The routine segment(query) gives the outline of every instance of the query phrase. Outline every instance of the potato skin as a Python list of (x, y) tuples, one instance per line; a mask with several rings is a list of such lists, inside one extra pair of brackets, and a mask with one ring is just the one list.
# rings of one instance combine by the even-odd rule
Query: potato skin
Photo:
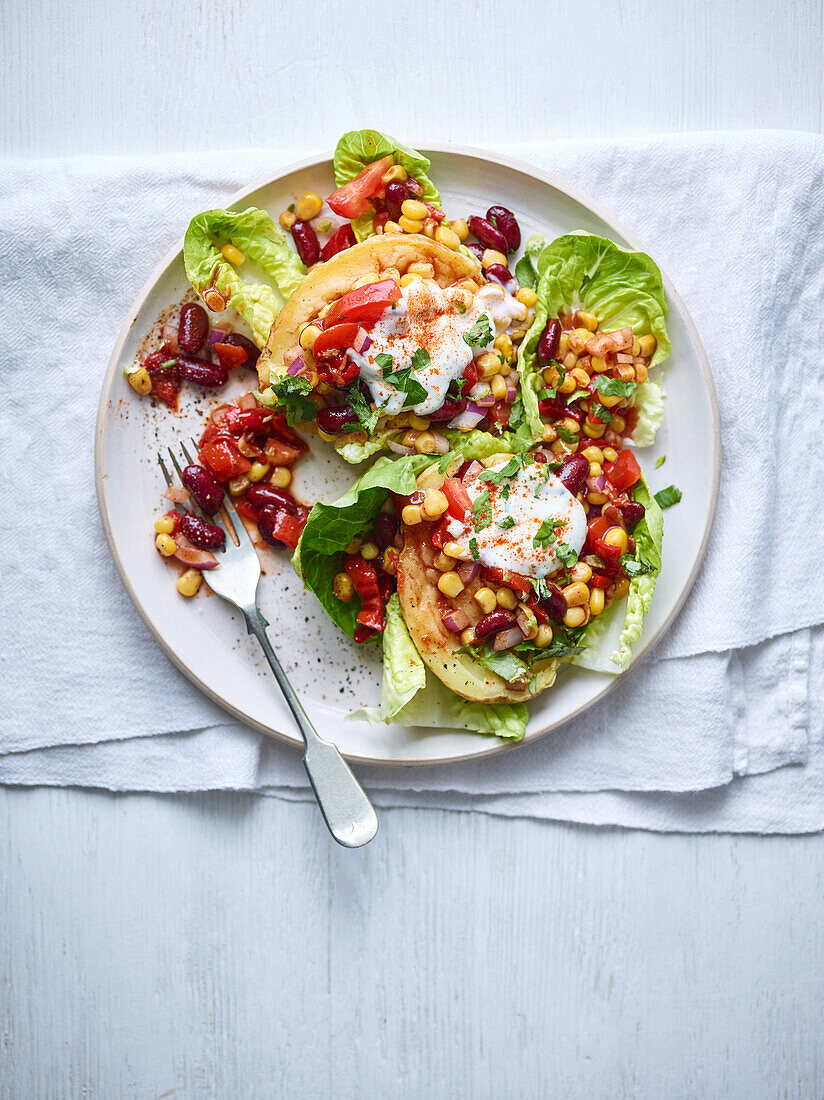
[(341, 252), (313, 269), (294, 292), (272, 325), (266, 345), (257, 362), (260, 390), (267, 388), (273, 376), (282, 373), (284, 352), (298, 343), (300, 326), (316, 314), (325, 305), (336, 300), (349, 291), (354, 281), (364, 274), (380, 274), (394, 266), (403, 276), (413, 262), (429, 262), (435, 268), (435, 279), (442, 288), (468, 276), (481, 278), (481, 268), (477, 261), (452, 250), (420, 234), (388, 234), (374, 237)]
[(553, 684), (559, 661), (553, 658), (532, 667), (537, 679), (533, 694), (527, 689), (518, 690), (496, 675), (487, 671), (481, 664), (466, 654), (457, 654), (455, 637), (442, 623), (438, 605), (438, 589), (427, 577), (423, 548), (425, 534), (418, 528), (407, 528), (397, 571), (398, 594), (402, 613), (414, 643), (424, 661), (432, 671), (449, 689), (468, 700), (491, 703), (528, 701)]

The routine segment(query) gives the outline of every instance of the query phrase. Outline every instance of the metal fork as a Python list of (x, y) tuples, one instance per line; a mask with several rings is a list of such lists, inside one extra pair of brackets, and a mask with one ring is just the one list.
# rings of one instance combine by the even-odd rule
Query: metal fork
[[(220, 564), (204, 574), (210, 589), (242, 612), (248, 632), (257, 638), (305, 742), (303, 763), (325, 821), (334, 839), (341, 845), (352, 848), (367, 844), (377, 832), (378, 822), (374, 808), (338, 749), (319, 735), (306, 714), (271, 645), (266, 630), (268, 624), (257, 606), (256, 594), (261, 571), (258, 555), (245, 527), (228, 496), (224, 493), (223, 506), (236, 536), (236, 542), (232, 537), (232, 532), (219, 516), (204, 516), (191, 497), (189, 503), (194, 512), (222, 528), (226, 535), (223, 549), (214, 551)], [(173, 481), (162, 455), (158, 453), (158, 461), (167, 484), (172, 487)], [(170, 460), (182, 482), (181, 467), (173, 450), (168, 448)], [(184, 443), (181, 449), (188, 465), (193, 461)]]

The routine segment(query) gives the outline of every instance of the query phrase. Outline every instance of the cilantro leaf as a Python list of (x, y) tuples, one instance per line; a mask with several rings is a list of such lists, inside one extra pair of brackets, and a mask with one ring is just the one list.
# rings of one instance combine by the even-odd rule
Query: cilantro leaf
[(556, 550), (556, 557), (566, 568), (570, 568), (578, 562), (578, 553), (566, 543), (562, 541), (558, 546)]
[(383, 367), (383, 377), (385, 381), (389, 382), (400, 392), (405, 394), (405, 399), (402, 408), (407, 408), (425, 400), (428, 392), (418, 380), (412, 377), (413, 373), (412, 365), (393, 371), (388, 371)]
[(665, 463), (666, 459), (666, 455), (662, 455), (656, 460), (654, 468), (659, 469)]
[(498, 525), (500, 529), (505, 530), (509, 529), (515, 525), (515, 520), (511, 515), (507, 515), (500, 521)]
[(468, 545), (469, 545), (470, 552), (474, 561), (479, 561), (479, 553), (477, 539), (473, 537), (474, 538), (470, 538)]
[(545, 548), (550, 546), (558, 540), (555, 528), (557, 522), (547, 518), (540, 526), (533, 539), (533, 547), (538, 548)]
[(654, 494), (657, 504), (663, 509), (668, 508), (678, 503), (682, 498), (682, 491), (673, 485), (671, 485)]
[(529, 676), (528, 667), (509, 650), (497, 652), (488, 646), (470, 646), (461, 646), (456, 652), (469, 655), (480, 663), (489, 671), (498, 675), (511, 684), (525, 683)]
[(370, 435), (374, 433), (378, 421), (383, 410), (377, 406), (373, 410), (357, 385), (347, 390), (345, 394), (346, 402), (354, 413), (362, 430)]
[(544, 578), (538, 577), (532, 579), (533, 590), (539, 599), (548, 599), (551, 594), (548, 583)]
[(494, 483), (499, 483), (504, 480), (515, 476), (521, 467), (522, 463), (518, 456), (514, 456), (507, 461), (505, 465), (498, 470), (487, 469), (478, 476), (478, 480)]
[(473, 523), (475, 530), (479, 532), (484, 529), (490, 526), (492, 522), (492, 510), (489, 491), (486, 490), (476, 498), (473, 504)]
[(605, 396), (630, 397), (636, 388), (637, 384), (633, 381), (629, 381), (625, 382), (616, 378), (607, 377), (603, 375), (596, 375), (592, 380), (592, 386), (599, 393)]
[(423, 370), (431, 365), (431, 358), (429, 352), (424, 348), (419, 348), (413, 353), (411, 361), (412, 368), (416, 371)]
[(562, 424), (556, 424), (555, 429), (558, 436), (563, 442), (571, 445), (578, 443), (578, 433), (573, 432), (571, 429)]
[(511, 490), (511, 486), (508, 484), (502, 487), (500, 495), (503, 500), (507, 500), (509, 498)]
[(291, 376), (287, 374), (276, 380), (272, 385), (272, 391), (277, 399), (277, 406), (284, 408), (288, 425), (314, 420), (318, 409), (316, 403), (307, 396), (312, 390), (312, 383), (307, 379), (300, 376)]
[(597, 402), (593, 402), (590, 412), (593, 418), (604, 424), (610, 423), (613, 419), (612, 413), (604, 406)]
[(647, 574), (656, 572), (655, 568), (645, 561), (636, 559), (626, 555), (621, 557), (620, 562), (627, 576), (631, 578)]
[(375, 355), (374, 360), (383, 373), (387, 368), (391, 368), (393, 364), (393, 358), (389, 353), (382, 352)]
[(488, 315), (484, 313), (478, 319), (472, 327), (463, 336), (464, 341), (471, 347), (476, 346), (485, 347), (492, 341), (492, 333), (490, 320)]

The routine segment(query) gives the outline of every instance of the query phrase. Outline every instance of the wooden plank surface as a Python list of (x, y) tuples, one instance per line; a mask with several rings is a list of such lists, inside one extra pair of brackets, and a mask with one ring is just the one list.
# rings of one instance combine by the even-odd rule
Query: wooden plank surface
[[(381, 834), (365, 852), (344, 852), (331, 845), (312, 806), (232, 794), (172, 798), (51, 790), (0, 790), (0, 987), (2, 995), (1, 1097), (16, 1100), (215, 1097), (227, 1100), (400, 1097), (480, 1100), (704, 1098), (809, 1100), (823, 1095), (824, 838), (670, 836), (425, 811), (383, 810)], [(261, 145), (325, 149), (347, 128), (376, 124), (405, 138), (484, 143), (700, 129), (764, 127), (823, 129), (824, 12), (820, 3), (567, 0), (381, 6), (309, 0), (200, 2), (5, 0), (0, 106), (0, 152), (7, 157), (124, 154)]]

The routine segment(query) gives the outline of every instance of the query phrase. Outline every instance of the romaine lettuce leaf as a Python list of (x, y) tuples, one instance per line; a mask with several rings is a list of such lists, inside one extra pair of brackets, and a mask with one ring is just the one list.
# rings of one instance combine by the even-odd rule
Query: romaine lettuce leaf
[(632, 492), (631, 496), (645, 506), (645, 517), (637, 524), (633, 532), (636, 543), (635, 558), (651, 567), (653, 571), (631, 579), (625, 609), (623, 601), (616, 601), (600, 616), (589, 624), (583, 636), (584, 652), (571, 658), (571, 663), (593, 670), (618, 674), (629, 666), (633, 648), (641, 637), (643, 621), (649, 610), (662, 562), (663, 515), (643, 476)]
[(533, 234), (527, 239), (524, 249), (524, 253), (516, 264), (514, 273), (520, 285), (534, 290), (538, 282), (537, 263), (538, 257), (545, 246), (545, 239), (539, 234)]
[[(423, 200), (441, 207), (440, 195), (427, 175), (431, 162), (419, 152), (403, 145), (393, 138), (376, 130), (365, 129), (347, 132), (340, 139), (334, 152), (334, 169), (336, 186), (340, 187), (354, 178), (369, 164), (390, 154), (394, 156), (396, 163), (401, 165), (423, 186)], [(355, 227), (356, 236), (359, 230)]]
[(512, 740), (520, 740), (524, 734), (528, 717), (527, 706), (522, 703), (483, 704), (466, 700), (456, 695), (428, 671), (414, 644), (402, 615), (398, 598), (395, 593), (387, 604), (387, 623), (383, 638), (383, 668), (381, 705), (377, 708), (362, 708), (350, 714), (348, 718), (377, 723), (396, 723), (413, 726), (467, 729)]
[[(212, 285), (249, 324), (254, 341), (261, 347), (265, 344), (270, 328), (282, 305), (299, 285), (306, 273), (306, 269), (297, 254), (288, 245), (285, 236), (266, 211), (251, 207), (243, 211), (210, 210), (193, 217), (184, 238), (184, 260), (187, 276), (194, 289), (200, 294)], [(230, 242), (238, 248), (271, 279), (274, 285), (247, 283), (241, 276), (239, 270), (223, 258), (215, 238), (222, 243)]]
[(633, 406), (638, 412), (636, 424), (629, 439), (636, 447), (646, 447), (652, 445), (658, 430), (663, 422), (664, 410), (664, 398), (662, 386), (648, 381), (638, 386), (633, 396)]
[[(526, 443), (519, 437), (508, 432), (498, 437), (476, 429), (469, 432), (462, 432), (455, 430), (443, 432), (449, 442), (450, 450), (470, 460), (475, 459), (480, 460), (494, 454), (521, 451)], [(403, 434), (401, 429), (387, 429), (377, 434), (363, 443), (348, 442), (343, 439), (335, 444), (335, 448), (344, 460), (353, 464), (360, 463), (386, 447), (388, 440), (399, 441)], [(429, 455), (430, 461), (437, 460), (439, 456)]]

